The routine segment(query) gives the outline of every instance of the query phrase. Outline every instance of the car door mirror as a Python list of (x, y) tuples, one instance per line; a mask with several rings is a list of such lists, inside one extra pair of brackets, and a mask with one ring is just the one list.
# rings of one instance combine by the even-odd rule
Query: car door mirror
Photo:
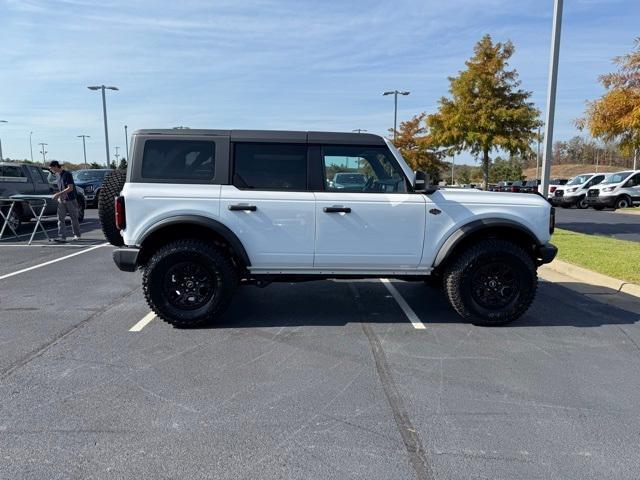
[(415, 175), (414, 186), (414, 191), (417, 193), (422, 193), (429, 194), (433, 193), (437, 190), (437, 186), (431, 184), (431, 180), (429, 174), (423, 171), (416, 171)]

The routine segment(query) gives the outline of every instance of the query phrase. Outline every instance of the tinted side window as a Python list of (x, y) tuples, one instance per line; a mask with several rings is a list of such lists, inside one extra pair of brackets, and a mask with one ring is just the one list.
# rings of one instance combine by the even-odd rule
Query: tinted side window
[(143, 178), (155, 179), (198, 180), (209, 181), (213, 179), (215, 168), (215, 143), (204, 141), (160, 140), (146, 140), (144, 149), (141, 174)]
[(43, 178), (41, 174), (41, 170), (38, 168), (31, 166), (27, 167), (34, 183), (43, 183)]
[(0, 167), (0, 176), (19, 179), (24, 179), (26, 182), (26, 177), (21, 167), (17, 166), (8, 165)]
[(349, 146), (326, 146), (321, 149), (325, 175), (325, 189), (329, 191), (395, 193), (407, 193), (407, 187), (404, 175), (392, 160), (391, 153), (384, 147)]
[(628, 186), (630, 187), (634, 187), (640, 185), (640, 174), (636, 174), (635, 176), (631, 177), (629, 181), (628, 182)]
[(241, 189), (274, 190), (286, 190), (299, 191), (307, 189), (307, 150), (306, 145), (294, 144), (272, 144), (236, 143), (234, 149), (234, 164), (233, 185)]

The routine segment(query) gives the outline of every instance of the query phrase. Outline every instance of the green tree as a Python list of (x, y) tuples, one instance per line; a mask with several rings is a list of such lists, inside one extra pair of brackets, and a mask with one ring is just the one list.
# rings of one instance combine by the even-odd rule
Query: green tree
[(127, 170), (128, 164), (126, 158), (122, 158), (119, 163), (118, 168), (120, 170)]
[(511, 181), (520, 180), (524, 178), (522, 171), (522, 165), (519, 159), (504, 159), (497, 157), (492, 163), (489, 176), (490, 182), (495, 183), (503, 180), (507, 180)]
[(90, 169), (100, 169), (101, 167), (98, 163), (94, 162), (92, 162), (89, 166)]
[(587, 127), (592, 136), (608, 142), (617, 142), (621, 151), (627, 155), (636, 155), (640, 147), (640, 36), (635, 41), (635, 50), (626, 55), (614, 58), (614, 63), (619, 67), (616, 72), (602, 75), (599, 80), (607, 91), (598, 99), (588, 103), (584, 118), (575, 121), (580, 129)]
[(443, 154), (434, 152), (426, 123), (426, 113), (422, 113), (406, 121), (400, 123), (394, 143), (406, 161), (413, 170), (420, 170), (428, 172), (433, 182), (440, 181), (441, 171), (446, 167), (442, 159)]
[(501, 149), (512, 155), (518, 153), (524, 154), (530, 151), (530, 145), (536, 136), (536, 130), (541, 124), (538, 118), (540, 113), (529, 100), (532, 93), (521, 89), (517, 71), (507, 69), (508, 61), (514, 52), (514, 46), (510, 41), (493, 43), (490, 35), (485, 35), (475, 46), (473, 56), (465, 63), (466, 69), (460, 72), (458, 76), (449, 78), (451, 98), (442, 97), (439, 102), (439, 112), (428, 116), (427, 121), (432, 139), (432, 143), (443, 146), (452, 147), (455, 151), (468, 150), (482, 161), (485, 189), (489, 181), (490, 154), (493, 150)]

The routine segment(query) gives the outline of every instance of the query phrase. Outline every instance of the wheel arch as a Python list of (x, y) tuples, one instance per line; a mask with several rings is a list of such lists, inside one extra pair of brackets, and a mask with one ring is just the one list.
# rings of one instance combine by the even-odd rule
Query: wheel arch
[(528, 227), (517, 222), (507, 219), (493, 219), (489, 218), (476, 220), (462, 226), (453, 232), (441, 246), (435, 258), (433, 265), (434, 269), (442, 268), (449, 261), (456, 256), (456, 253), (475, 241), (487, 238), (499, 238), (509, 240), (521, 246), (535, 258), (536, 254), (536, 248), (542, 245), (536, 236)]
[(179, 215), (160, 220), (143, 233), (139, 240), (140, 250), (139, 264), (145, 264), (152, 252), (171, 241), (183, 238), (198, 238), (218, 244), (226, 248), (236, 261), (246, 268), (251, 265), (249, 257), (242, 243), (235, 233), (224, 224), (211, 218), (199, 215)]

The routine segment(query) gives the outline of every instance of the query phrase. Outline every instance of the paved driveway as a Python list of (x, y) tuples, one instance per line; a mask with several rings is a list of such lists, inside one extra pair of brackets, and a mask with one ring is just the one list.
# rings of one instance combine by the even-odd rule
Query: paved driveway
[(556, 208), (557, 218), (557, 227), (583, 233), (609, 236), (623, 240), (640, 241), (640, 215), (618, 213), (617, 211), (606, 210), (598, 211), (591, 209), (578, 210), (574, 208), (570, 209)]
[[(571, 291), (561, 284), (542, 282), (533, 308), (520, 320), (503, 328), (481, 328), (461, 322), (438, 292), (420, 283), (391, 282), (392, 290), (379, 280), (274, 284), (266, 288), (242, 287), (222, 321), (208, 329), (178, 330), (156, 319), (139, 328), (149, 311), (142, 297), (139, 275), (117, 271), (95, 223), (87, 223), (82, 247), (45, 247), (1, 246), (0, 256), (0, 479), (44, 478), (397, 479), (637, 479), (640, 468), (638, 399), (640, 395), (640, 310), (620, 310)], [(403, 307), (392, 294), (394, 290), (406, 303)]]

